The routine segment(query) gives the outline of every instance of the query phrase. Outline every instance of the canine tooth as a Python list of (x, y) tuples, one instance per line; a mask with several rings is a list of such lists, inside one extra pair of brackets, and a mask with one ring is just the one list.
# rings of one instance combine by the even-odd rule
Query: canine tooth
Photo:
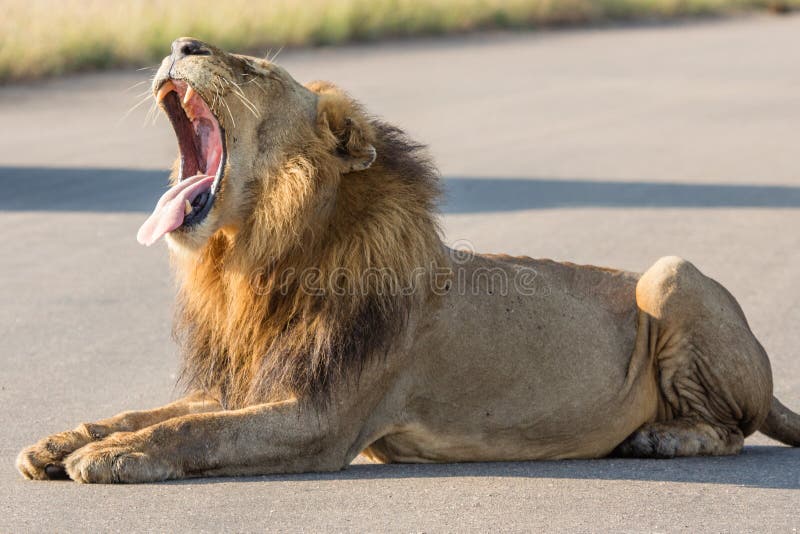
[(187, 215), (192, 212), (192, 207), (191, 203), (187, 200), (185, 200), (185, 205), (184, 209), (185, 215)]
[(186, 105), (191, 99), (194, 96), (195, 92), (193, 88), (189, 85), (187, 85), (187, 89), (183, 99), (183, 104)]
[(158, 103), (161, 103), (165, 96), (170, 92), (174, 91), (175, 87), (171, 81), (167, 81), (158, 90), (156, 98)]

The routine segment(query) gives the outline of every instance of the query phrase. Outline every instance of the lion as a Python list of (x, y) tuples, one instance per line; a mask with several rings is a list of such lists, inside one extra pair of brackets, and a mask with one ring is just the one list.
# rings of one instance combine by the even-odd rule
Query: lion
[(686, 260), (664, 256), (642, 274), (531, 258), (474, 254), (445, 247), (438, 225), (439, 176), (426, 151), (397, 128), (371, 116), (349, 95), (329, 82), (297, 83), (282, 67), (264, 59), (232, 54), (192, 38), (179, 38), (153, 80), (153, 94), (175, 128), (180, 154), (168, 188), (137, 236), (146, 246), (165, 236), (179, 285), (174, 334), (181, 348), (186, 397), (154, 410), (130, 411), (48, 437), (21, 452), (16, 466), (27, 479), (69, 478), (80, 483), (148, 482), (189, 477), (253, 475), (342, 470), (360, 453), (377, 462), (459, 462), (621, 457), (665, 458), (739, 453), (745, 437), (758, 430), (789, 445), (800, 446), (800, 418), (774, 398), (770, 363), (733, 295)]

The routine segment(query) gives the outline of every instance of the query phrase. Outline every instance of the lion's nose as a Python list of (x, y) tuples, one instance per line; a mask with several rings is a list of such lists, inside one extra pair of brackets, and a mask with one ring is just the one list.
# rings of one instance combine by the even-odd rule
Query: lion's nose
[(177, 61), (187, 56), (196, 55), (211, 55), (211, 49), (201, 41), (191, 38), (183, 37), (174, 41), (171, 46), (173, 60)]

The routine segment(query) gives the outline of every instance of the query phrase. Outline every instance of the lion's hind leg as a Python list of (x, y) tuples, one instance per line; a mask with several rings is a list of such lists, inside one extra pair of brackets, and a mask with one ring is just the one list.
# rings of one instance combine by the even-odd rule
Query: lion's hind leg
[(614, 450), (611, 456), (647, 458), (669, 458), (685, 456), (715, 455), (735, 455), (741, 451), (745, 439), (740, 429), (733, 429), (712, 425), (699, 419), (681, 418), (670, 421), (646, 424), (636, 431)]
[(750, 330), (743, 313), (733, 297), (718, 283), (704, 275), (689, 262), (675, 257), (667, 257), (660, 260), (644, 273), (637, 285), (636, 299), (640, 310), (649, 317), (652, 353), (660, 395), (657, 416), (628, 437), (614, 452), (620, 456), (663, 458), (700, 455), (732, 455), (741, 450), (745, 436), (753, 432), (761, 425), (769, 410), (772, 392), (771, 372), (766, 354)]

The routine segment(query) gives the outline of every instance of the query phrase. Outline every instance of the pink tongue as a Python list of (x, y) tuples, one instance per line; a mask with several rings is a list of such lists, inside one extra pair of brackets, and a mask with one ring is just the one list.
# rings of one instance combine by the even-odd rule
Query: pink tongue
[(186, 201), (192, 202), (200, 193), (211, 189), (214, 180), (214, 176), (197, 175), (180, 182), (172, 187), (160, 198), (153, 212), (140, 228), (137, 234), (137, 239), (140, 244), (150, 246), (165, 234), (174, 230), (182, 225), (184, 220)]

